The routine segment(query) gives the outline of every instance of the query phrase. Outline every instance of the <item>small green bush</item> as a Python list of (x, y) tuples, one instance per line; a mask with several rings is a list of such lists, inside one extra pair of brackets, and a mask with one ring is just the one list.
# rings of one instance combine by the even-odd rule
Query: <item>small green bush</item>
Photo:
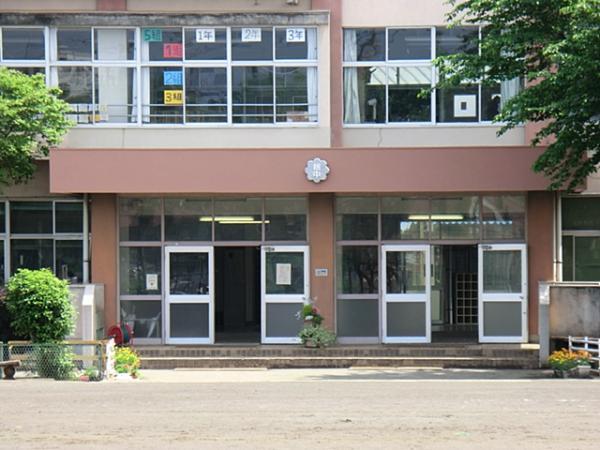
[(336, 342), (336, 335), (332, 332), (320, 326), (316, 326), (312, 325), (304, 328), (300, 331), (298, 335), (300, 338), (302, 343), (306, 345), (308, 341), (317, 347), (326, 347)]
[(115, 369), (117, 373), (125, 373), (130, 374), (133, 378), (137, 377), (140, 365), (139, 357), (136, 352), (132, 349), (128, 347), (117, 347), (115, 354)]
[(35, 348), (34, 356), (36, 363), (38, 377), (47, 378), (52, 378), (56, 380), (68, 380), (73, 378), (75, 369), (73, 361), (73, 354), (67, 346), (61, 345), (40, 345)]
[(75, 311), (70, 301), (67, 282), (59, 279), (48, 269), (33, 270), (21, 269), (9, 279), (6, 289), (6, 305), (10, 315), (12, 328), (19, 335), (25, 336), (35, 343), (59, 342), (69, 335), (74, 327)]

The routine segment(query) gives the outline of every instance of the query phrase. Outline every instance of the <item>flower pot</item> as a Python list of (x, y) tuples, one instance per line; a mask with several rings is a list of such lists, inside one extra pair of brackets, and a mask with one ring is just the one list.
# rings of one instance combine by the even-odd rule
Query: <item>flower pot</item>
[(79, 378), (79, 380), (85, 382), (89, 382), (90, 380), (89, 376), (87, 375), (81, 375)]
[(318, 346), (318, 344), (312, 339), (306, 339), (305, 343), (304, 344), (305, 348), (317, 348)]
[(567, 370), (558, 369), (554, 369), (554, 377), (557, 378), (568, 378), (569, 374), (569, 371)]
[(580, 365), (575, 368), (576, 372), (576, 376), (579, 378), (589, 378), (591, 375), (591, 366), (587, 365)]

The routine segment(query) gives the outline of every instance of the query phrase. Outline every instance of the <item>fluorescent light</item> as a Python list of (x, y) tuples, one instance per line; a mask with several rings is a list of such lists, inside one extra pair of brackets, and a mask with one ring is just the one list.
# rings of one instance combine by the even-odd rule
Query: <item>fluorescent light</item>
[[(219, 223), (223, 225), (240, 224), (261, 224), (264, 222), (261, 220), (254, 220), (250, 221), (242, 220), (243, 221), (235, 220), (227, 220), (225, 221), (219, 221)], [(265, 225), (270, 223), (269, 219), (264, 221)]]
[(205, 216), (200, 218), (200, 222), (212, 222), (213, 220), (217, 222), (229, 221), (244, 222), (251, 222), (255, 220), (255, 218), (251, 216), (221, 216), (213, 217), (209, 216)]
[(422, 215), (409, 215), (407, 220), (418, 221), (425, 221), (429, 220), (442, 221), (460, 221), (464, 220), (464, 216), (459, 214), (438, 214), (430, 215), (424, 214)]

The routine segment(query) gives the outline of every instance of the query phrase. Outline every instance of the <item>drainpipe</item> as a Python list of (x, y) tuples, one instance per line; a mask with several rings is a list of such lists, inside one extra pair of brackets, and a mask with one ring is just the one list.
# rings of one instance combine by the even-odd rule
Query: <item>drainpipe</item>
[(563, 272), (562, 242), (562, 207), (561, 194), (557, 191), (555, 194), (555, 211), (553, 225), (555, 237), (553, 241), (554, 277), (554, 281), (562, 281)]
[(90, 281), (89, 276), (89, 270), (90, 266), (89, 261), (89, 246), (90, 242), (89, 235), (89, 210), (88, 203), (89, 201), (88, 194), (84, 194), (83, 201), (83, 283), (87, 285)]

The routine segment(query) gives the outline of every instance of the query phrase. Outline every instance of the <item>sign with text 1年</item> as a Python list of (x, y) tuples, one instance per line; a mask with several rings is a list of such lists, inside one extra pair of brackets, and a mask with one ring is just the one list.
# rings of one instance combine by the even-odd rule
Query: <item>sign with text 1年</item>
[(166, 86), (181, 86), (183, 85), (182, 76), (182, 71), (167, 71), (163, 72), (163, 84)]
[(214, 43), (216, 40), (216, 36), (215, 29), (213, 28), (199, 28), (195, 30), (196, 36), (196, 42), (199, 43)]
[(261, 28), (242, 28), (241, 33), (241, 41), (244, 42), (261, 42), (262, 40), (262, 32)]
[(162, 42), (162, 30), (160, 29), (155, 29), (147, 28), (142, 30), (143, 40), (146, 42)]
[(181, 90), (165, 90), (164, 93), (164, 104), (167, 105), (182, 105), (183, 103), (183, 91)]
[(180, 43), (166, 43), (164, 44), (163, 45), (163, 56), (165, 59), (182, 58), (182, 44)]
[(286, 31), (286, 42), (291, 43), (302, 43), (306, 41), (306, 29), (304, 28), (287, 28)]

